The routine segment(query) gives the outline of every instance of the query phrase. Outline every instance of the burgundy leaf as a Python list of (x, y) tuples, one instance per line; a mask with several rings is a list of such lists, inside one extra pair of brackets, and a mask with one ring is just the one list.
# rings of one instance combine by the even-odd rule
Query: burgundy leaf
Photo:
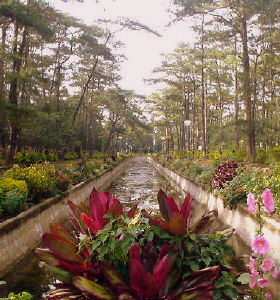
[(77, 253), (77, 249), (73, 243), (56, 234), (52, 233), (46, 233), (42, 235), (42, 240), (44, 244), (45, 245), (50, 249), (53, 254), (59, 258), (73, 262), (82, 264), (84, 262), (84, 258), (80, 255)]
[(127, 216), (130, 218), (133, 218), (134, 217), (137, 210), (137, 204), (136, 204), (127, 212)]
[(61, 225), (57, 223), (50, 223), (50, 230), (51, 232), (61, 236), (69, 241), (70, 241), (74, 244), (78, 244), (79, 242), (77, 238), (72, 234), (72, 232), (62, 225)]
[(171, 213), (170, 208), (167, 202), (167, 194), (163, 191), (160, 189), (157, 196), (160, 210), (161, 213), (163, 218), (167, 221), (169, 221), (170, 217), (171, 217)]

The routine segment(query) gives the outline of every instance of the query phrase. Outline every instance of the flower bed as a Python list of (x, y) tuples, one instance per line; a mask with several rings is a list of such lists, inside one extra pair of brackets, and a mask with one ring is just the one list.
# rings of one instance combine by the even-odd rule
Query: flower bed
[(48, 163), (38, 164), (33, 164), (27, 167), (16, 165), (4, 173), (3, 177), (0, 181), (0, 219), (4, 220), (13, 216), (44, 199), (63, 193), (71, 187), (85, 180), (90, 177), (97, 177), (101, 175), (105, 172), (111, 169), (130, 156), (127, 155), (121, 155), (115, 160), (106, 157), (93, 159), (86, 161), (83, 160), (79, 162), (71, 163), (62, 167)]
[(280, 214), (280, 166), (276, 164), (272, 166), (264, 168), (256, 167), (233, 161), (220, 162), (220, 160), (210, 159), (193, 159), (189, 158), (179, 159), (169, 159), (164, 156), (152, 156), (158, 163), (193, 181), (209, 191), (223, 199), (225, 206), (231, 209), (236, 207), (239, 204), (246, 205), (247, 194), (251, 192), (259, 194), (268, 187), (273, 192), (276, 203), (276, 209), (275, 214)]
[[(252, 256), (254, 259), (258, 258), (255, 265), (255, 269), (260, 268), (261, 271), (254, 273), (254, 277), (248, 273), (239, 278), (240, 282), (248, 284), (252, 282), (251, 287), (253, 288), (254, 296), (252, 299), (279, 299), (279, 280), (275, 281), (274, 278), (279, 278), (279, 273), (280, 261), (279, 250), (280, 224), (269, 218), (275, 209), (275, 202), (271, 192), (268, 188), (259, 195), (249, 194), (247, 207), (239, 207), (234, 210), (230, 210), (224, 207), (222, 200), (200, 187), (196, 184), (167, 169), (156, 163), (151, 159), (149, 159), (156, 169), (171, 182), (172, 186), (175, 186), (184, 192), (189, 191), (196, 199), (196, 201), (209, 210), (217, 209), (219, 218), (225, 223), (236, 229), (236, 233), (247, 243), (249, 247), (252, 246)], [(271, 262), (271, 268), (261, 268), (261, 264)], [(244, 254), (244, 252), (240, 252), (240, 244), (235, 247), (240, 254)], [(245, 249), (245, 253), (250, 253), (249, 249)], [(249, 215), (254, 213), (254, 217)], [(270, 291), (266, 288), (269, 287)]]

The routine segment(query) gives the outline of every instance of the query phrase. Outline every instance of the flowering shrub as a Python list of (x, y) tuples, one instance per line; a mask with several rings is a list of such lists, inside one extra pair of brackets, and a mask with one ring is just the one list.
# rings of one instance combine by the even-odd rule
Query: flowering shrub
[(22, 210), (26, 207), (27, 203), (28, 195), (28, 190), (26, 182), (22, 180), (17, 180), (10, 178), (4, 178), (0, 180), (0, 216), (2, 212), (3, 213), (6, 213), (13, 214)]
[(253, 253), (249, 259), (249, 265), (250, 273), (246, 273), (241, 275), (238, 280), (244, 284), (249, 282), (249, 286), (252, 290), (252, 293), (255, 298), (260, 300), (265, 299), (273, 299), (273, 296), (267, 289), (270, 285), (271, 278), (280, 278), (280, 269), (275, 260), (270, 258), (266, 257), (270, 250), (270, 246), (269, 242), (265, 237), (262, 231), (264, 221), (262, 217), (265, 213), (273, 213), (275, 210), (275, 202), (273, 196), (270, 189), (265, 189), (262, 194), (258, 197), (251, 193), (248, 194), (247, 201), (247, 208), (250, 213), (256, 216), (259, 224), (259, 228), (256, 233), (256, 236), (252, 244), (252, 249)]
[(54, 195), (55, 188), (56, 182), (56, 172), (54, 166), (48, 163), (43, 164), (34, 164), (28, 167), (21, 167), (16, 165), (5, 173), (4, 176), (18, 180), (23, 180), (27, 183), (29, 195), (30, 195), (33, 201), (37, 201), (38, 199)]
[[(72, 232), (58, 224), (50, 224), (51, 233), (46, 233), (42, 236), (43, 244), (49, 249), (36, 249), (35, 253), (42, 262), (42, 266), (56, 277), (60, 282), (55, 282), (55, 289), (50, 292), (48, 299), (125, 299), (130, 300), (191, 299), (195, 300), (220, 299), (230, 299), (238, 295), (234, 278), (230, 273), (230, 269), (224, 266), (227, 262), (224, 256), (233, 254), (231, 248), (224, 243), (229, 237), (222, 234), (212, 234), (206, 233), (215, 220), (213, 213), (205, 214), (202, 219), (191, 222), (193, 218), (192, 213), (192, 198), (188, 195), (183, 206), (179, 208), (173, 198), (160, 191), (158, 197), (162, 218), (155, 217), (145, 213), (137, 212), (135, 207), (126, 212), (119, 200), (114, 198), (108, 193), (103, 193), (93, 190), (90, 199), (89, 209), (86, 214), (82, 208), (70, 201), (69, 204), (73, 214), (71, 220), (76, 231)], [(220, 294), (216, 297), (215, 290), (218, 285)]]
[(237, 174), (236, 168), (237, 169), (239, 165), (237, 161), (229, 161), (231, 162), (226, 162), (219, 165), (214, 175), (211, 184), (212, 182), (212, 187), (217, 188), (223, 188), (226, 182), (231, 181)]

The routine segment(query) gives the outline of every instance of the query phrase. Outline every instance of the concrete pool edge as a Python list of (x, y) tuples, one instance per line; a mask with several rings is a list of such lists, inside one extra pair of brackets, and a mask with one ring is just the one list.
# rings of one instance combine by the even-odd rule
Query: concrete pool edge
[(19, 215), (0, 224), (0, 255), (1, 259), (0, 270), (0, 278), (6, 274), (36, 246), (40, 240), (42, 233), (49, 231), (49, 223), (56, 222), (61, 222), (65, 221), (68, 215), (69, 211), (67, 207), (67, 201), (71, 200), (77, 204), (80, 204), (87, 200), (93, 187), (100, 189), (105, 189), (118, 177), (125, 171), (129, 163), (136, 158), (131, 158), (121, 163), (113, 169), (108, 171), (99, 177), (92, 178), (80, 183), (61, 195), (56, 196), (45, 200), (41, 203), (19, 214)]

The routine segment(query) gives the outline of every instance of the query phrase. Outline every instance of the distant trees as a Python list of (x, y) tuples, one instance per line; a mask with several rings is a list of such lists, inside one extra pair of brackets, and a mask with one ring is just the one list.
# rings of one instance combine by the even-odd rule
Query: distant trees
[[(279, 44), (276, 39), (279, 35), (280, 0), (245, 0), (237, 1), (225, 0), (221, 1), (195, 0), (172, 0), (175, 7), (173, 12), (178, 19), (186, 17), (192, 18), (197, 36), (197, 42), (194, 46), (182, 45), (169, 55), (167, 55), (161, 67), (154, 72), (162, 72), (157, 80), (167, 82), (174, 92), (181, 96), (177, 97), (177, 130), (178, 149), (184, 149), (186, 135), (184, 131), (191, 129), (191, 136), (188, 140), (193, 140), (192, 149), (202, 146), (204, 153), (208, 149), (223, 148), (226, 144), (238, 149), (242, 140), (246, 135), (248, 156), (253, 161), (256, 156), (256, 145), (261, 145), (265, 147), (279, 145), (280, 134), (275, 123), (279, 116), (275, 108), (279, 100), (279, 74), (276, 70), (279, 59)], [(155, 97), (162, 99), (163, 103), (169, 104), (170, 109), (174, 104), (174, 98), (170, 97), (168, 102), (165, 97), (167, 89)], [(182, 122), (187, 119), (193, 120), (191, 127), (184, 127)]]
[[(140, 97), (129, 91), (124, 91), (118, 88), (120, 55), (115, 50), (118, 46), (118, 42), (108, 30), (99, 26), (88, 26), (76, 19), (58, 12), (44, 1), (32, 0), (24, 1), (16, 0), (0, 1), (0, 147), (6, 153), (10, 162), (18, 150), (28, 147), (37, 150), (69, 151), (78, 148), (90, 151), (106, 151), (110, 153), (118, 149), (124, 151), (128, 149), (125, 139), (131, 143), (138, 144), (138, 138), (131, 139), (131, 130), (144, 132), (151, 130), (144, 124), (146, 121), (137, 107), (134, 103)], [(149, 29), (136, 22), (124, 20), (125, 24), (121, 24), (120, 28), (133, 26), (133, 29)], [(122, 150), (118, 145), (120, 137), (123, 137)]]

